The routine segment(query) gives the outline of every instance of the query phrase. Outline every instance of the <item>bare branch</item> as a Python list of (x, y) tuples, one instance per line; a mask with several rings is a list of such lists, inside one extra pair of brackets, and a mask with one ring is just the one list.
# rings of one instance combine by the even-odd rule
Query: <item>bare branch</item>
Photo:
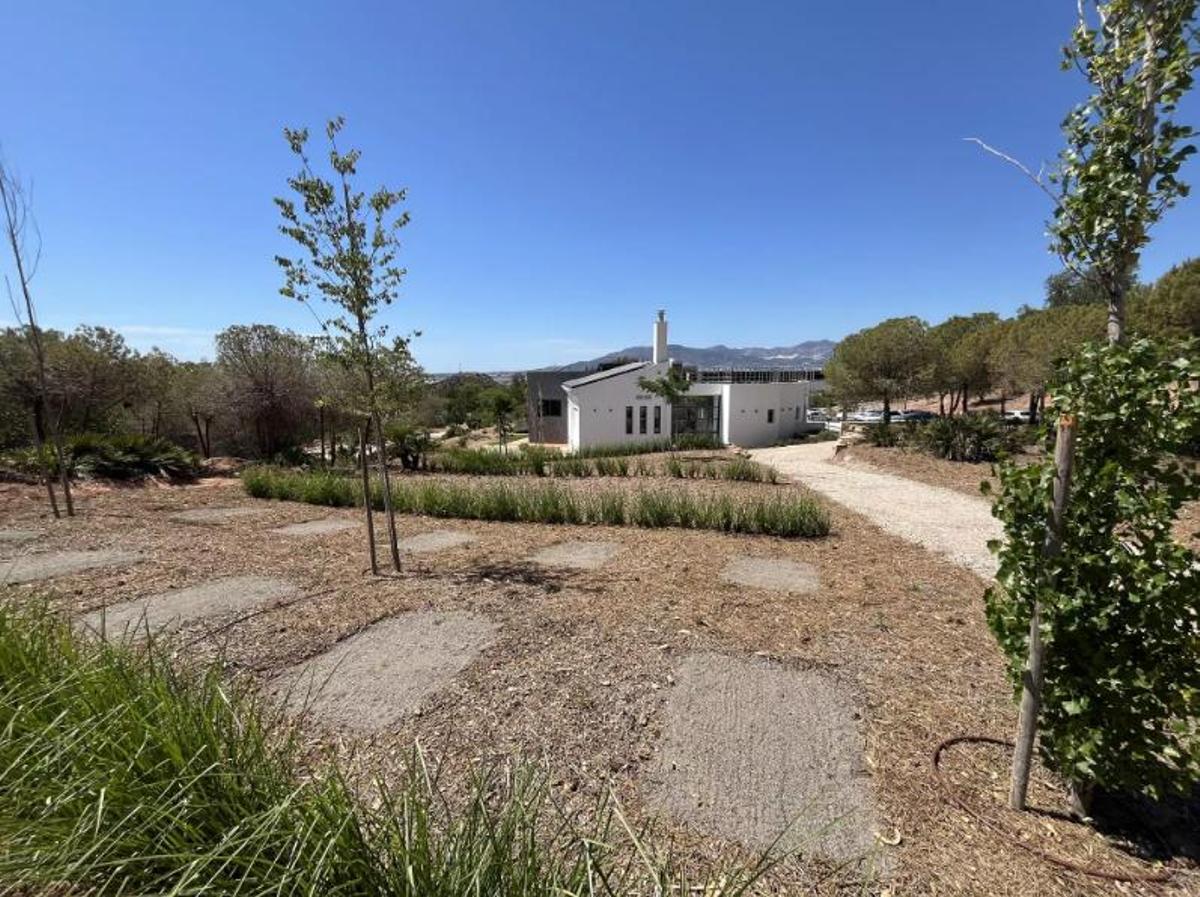
[(997, 157), (1016, 168), (1046, 195), (1057, 208), (1060, 199), (1050, 190), (1042, 179), (1043, 165), (1038, 174), (1034, 174), (1026, 165), (1013, 157), (994, 147), (977, 137), (968, 137), (962, 139), (977, 145), (986, 152)]

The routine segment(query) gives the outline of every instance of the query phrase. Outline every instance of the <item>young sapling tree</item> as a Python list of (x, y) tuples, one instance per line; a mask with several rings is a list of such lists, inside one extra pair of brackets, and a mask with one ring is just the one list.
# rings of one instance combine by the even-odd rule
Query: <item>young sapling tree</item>
[[(355, 190), (352, 183), (361, 154), (357, 149), (341, 151), (336, 140), (345, 123), (339, 116), (325, 127), (331, 179), (316, 174), (307, 151), (308, 129), (284, 129), (287, 144), (300, 163), (300, 170), (287, 183), (299, 200), (275, 198), (283, 220), (279, 230), (297, 243), (303, 252), (295, 258), (276, 256), (286, 278), (280, 294), (308, 305), (321, 323), (326, 349), (361, 379), (364, 432), (361, 444), (364, 466), (368, 452), (365, 444), (373, 437), (393, 569), (401, 569), (391, 495), (379, 378), (379, 353), (386, 344), (387, 326), (375, 326), (376, 315), (396, 299), (405, 271), (396, 262), (400, 247), (399, 230), (409, 222), (409, 214), (401, 208), (407, 193), (382, 186), (370, 194)], [(323, 318), (313, 306), (317, 299), (335, 308), (335, 314)]]

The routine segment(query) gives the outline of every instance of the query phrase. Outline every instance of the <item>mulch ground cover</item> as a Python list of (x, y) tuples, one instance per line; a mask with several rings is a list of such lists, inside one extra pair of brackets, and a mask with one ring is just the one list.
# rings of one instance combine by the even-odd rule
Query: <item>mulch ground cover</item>
[[(236, 480), (210, 480), (189, 487), (78, 488), (79, 517), (49, 521), (36, 487), (0, 485), (0, 528), (46, 531), (38, 541), (2, 551), (115, 550), (137, 552), (140, 563), (79, 572), (51, 582), (55, 601), (74, 614), (235, 574), (271, 576), (301, 584), (303, 592), (245, 615), (191, 621), (177, 634), (182, 650), (202, 656), (223, 653), (232, 675), (250, 676), (268, 688), (273, 679), (381, 622), (410, 611), (465, 612), (495, 623), (496, 637), (443, 688), (423, 699), (418, 710), (368, 734), (314, 720), (309, 729), (313, 752), (332, 750), (365, 779), (407, 760), (415, 742), (450, 770), (517, 758), (546, 765), (564, 802), (584, 804), (610, 786), (637, 823), (654, 816), (646, 784), (665, 747), (668, 699), (686, 658), (703, 654), (764, 661), (779, 669), (823, 672), (856, 697), (878, 831), (887, 859), (888, 877), (870, 890), (895, 894), (1062, 895), (1115, 893), (1113, 884), (1072, 873), (1034, 858), (1020, 842), (1044, 844), (1057, 853), (1110, 869), (1146, 869), (1112, 841), (1066, 818), (1065, 792), (1040, 770), (1032, 794), (1038, 813), (1012, 814), (1003, 808), (1006, 756), (964, 747), (946, 758), (944, 780), (1004, 835), (944, 799), (931, 769), (931, 754), (942, 738), (967, 733), (1010, 738), (1017, 718), (997, 648), (984, 622), (981, 579), (834, 506), (830, 537), (797, 541), (706, 532), (452, 521), (475, 540), (428, 554), (406, 556), (402, 574), (371, 577), (359, 528), (299, 540), (272, 531), (319, 516), (358, 521), (362, 512), (258, 501), (245, 496)], [(723, 580), (721, 572), (743, 556), (810, 564), (821, 586), (810, 595), (748, 588)], [(774, 891), (840, 893), (856, 888), (854, 870), (803, 856), (775, 868), (766, 881)], [(698, 864), (750, 855), (748, 848), (668, 816), (658, 816), (658, 833), (682, 857)], [(595, 539), (622, 547), (599, 569), (544, 568), (525, 559), (557, 543)], [(186, 510), (230, 507), (260, 510), (207, 526), (174, 522), (172, 516)], [(401, 538), (449, 527), (450, 522), (400, 517)], [(1197, 879), (1186, 876), (1173, 885), (1121, 884), (1121, 893), (1177, 893)], [(686, 484), (683, 488), (798, 488), (737, 484)], [(8, 588), (19, 600), (45, 585)]]

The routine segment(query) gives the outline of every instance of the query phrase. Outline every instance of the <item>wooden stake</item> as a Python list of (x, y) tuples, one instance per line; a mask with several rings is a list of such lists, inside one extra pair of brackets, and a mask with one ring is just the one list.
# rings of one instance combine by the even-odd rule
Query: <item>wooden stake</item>
[(366, 428), (369, 424), (359, 429), (359, 437), (361, 473), (364, 497), (364, 502), (371, 569), (373, 575), (379, 574), (375, 540), (367, 450), (367, 435)]
[[(1035, 596), (1030, 625), (1029, 652), (1024, 673), (1018, 732), (1013, 761), (1009, 805), (1014, 810), (1025, 810), (1033, 751), (1041, 702), (1045, 650), (1040, 631), (1042, 609), (1039, 595), (1045, 589), (1055, 587), (1055, 578), (1044, 574)], [(1043, 556), (1047, 563), (1061, 553), (1063, 521), (1068, 500), (1072, 468), (1075, 421), (1072, 415), (1064, 415), (1059, 418), (1054, 459), (1055, 475), (1051, 513), (1046, 528)]]

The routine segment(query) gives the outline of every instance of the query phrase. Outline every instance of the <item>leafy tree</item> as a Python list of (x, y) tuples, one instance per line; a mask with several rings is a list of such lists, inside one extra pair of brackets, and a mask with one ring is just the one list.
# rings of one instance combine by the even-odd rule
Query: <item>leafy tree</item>
[(933, 346), (925, 323), (916, 317), (890, 319), (847, 337), (838, 344), (826, 369), (826, 382), (844, 404), (865, 400), (882, 399), (885, 424), (890, 423), (891, 402), (915, 394), (927, 385), (931, 376), (934, 360)]
[[(1181, 97), (1191, 88), (1196, 61), (1195, 0), (1080, 0), (1080, 18), (1063, 63), (1086, 76), (1094, 93), (1063, 122), (1067, 145), (1052, 176), (1057, 195), (1030, 174), (1054, 200), (1051, 245), (1071, 272), (1093, 275), (1105, 291), (1108, 347), (1087, 349), (1072, 365), (1054, 397), (1062, 458), (1000, 470), (1004, 493), (996, 506), (1008, 537), (999, 548), (1001, 590), (989, 599), (990, 621), (1022, 680), (1021, 713), (1009, 803), (1023, 810), (1035, 731), (1042, 726), (1042, 755), (1069, 780), (1078, 808), (1085, 813), (1093, 785), (1159, 792), (1171, 778), (1164, 765), (1190, 782), (1197, 777), (1196, 758), (1180, 760), (1175, 754), (1194, 750), (1197, 684), (1195, 559), (1180, 555), (1169, 532), (1181, 501), (1194, 493), (1194, 485), (1170, 458), (1184, 429), (1194, 435), (1197, 420), (1195, 346), (1186, 347), (1180, 359), (1143, 341), (1124, 347), (1127, 302), (1142, 249), (1154, 224), (1188, 189), (1177, 176), (1194, 147), (1181, 143), (1195, 132), (1170, 120)], [(1193, 670), (1191, 679), (1179, 669), (1180, 654)], [(1072, 436), (1078, 431), (1077, 456), (1072, 464)], [(1023, 616), (1028, 634), (1011, 624)]]
[(1045, 308), (1056, 308), (1077, 305), (1107, 305), (1108, 296), (1102, 283), (1094, 272), (1088, 269), (1081, 274), (1070, 268), (1048, 277), (1045, 282)]
[(194, 432), (201, 456), (206, 459), (213, 456), (213, 443), (212, 424), (227, 406), (226, 398), (230, 393), (225, 370), (208, 362), (184, 362), (179, 365), (174, 375), (174, 404), (185, 417)]
[(656, 377), (641, 377), (638, 381), (639, 388), (645, 391), (663, 398), (669, 404), (674, 404), (687, 394), (690, 389), (691, 383), (684, 374), (680, 367), (672, 365), (667, 370), (665, 375)]
[(217, 363), (225, 376), (226, 401), (241, 425), (242, 432), (251, 432), (255, 435), (253, 449), (259, 457), (269, 458), (300, 446), (311, 434), (313, 404), (316, 394), (312, 345), (308, 339), (270, 325), (233, 325), (216, 335)]
[[(283, 220), (280, 230), (302, 249), (299, 257), (276, 256), (286, 280), (280, 292), (309, 306), (321, 321), (326, 349), (362, 378), (363, 388), (361, 409), (367, 441), (373, 430), (392, 564), (397, 571), (401, 568), (387, 464), (384, 409), (379, 388), (379, 353), (386, 344), (387, 327), (373, 325), (377, 313), (396, 299), (405, 271), (397, 263), (400, 229), (409, 222), (409, 214), (400, 208), (406, 192), (382, 187), (369, 195), (354, 189), (352, 183), (361, 153), (355, 149), (341, 152), (336, 141), (345, 121), (340, 117), (329, 122), (325, 128), (332, 179), (316, 174), (306, 150), (309, 137), (308, 129), (285, 129), (284, 135), (301, 168), (287, 183), (299, 200), (275, 198)], [(376, 570), (371, 504), (366, 502), (372, 569)], [(317, 299), (335, 308), (335, 314), (323, 319), (312, 306)]]
[(1168, 339), (1200, 336), (1200, 258), (1189, 260), (1175, 266), (1158, 280), (1131, 305), (1131, 316), (1134, 329), (1149, 336)]
[(939, 394), (939, 402), (944, 409), (946, 395), (952, 395), (951, 414), (961, 405), (964, 415), (968, 408), (968, 397), (972, 386), (978, 391), (985, 391), (991, 384), (991, 371), (988, 365), (988, 347), (995, 334), (994, 329), (1000, 318), (994, 313), (987, 312), (966, 316), (954, 316), (929, 330), (930, 350), (932, 354), (931, 384)]
[(1200, 557), (1169, 536), (1182, 502), (1200, 498), (1200, 473), (1180, 460), (1177, 454), (1200, 433), (1200, 353), (1195, 342), (1173, 349), (1138, 339), (1128, 346), (1088, 347), (1071, 361), (1050, 413), (1051, 421), (1068, 415), (1078, 421), (1071, 489), (1075, 497), (1067, 506), (1061, 550), (1055, 557), (1044, 554), (1047, 498), (1056, 472), (1052, 463), (1006, 464), (1000, 467), (1002, 492), (994, 510), (1006, 528), (996, 588), (987, 593), (988, 620), (1006, 654), (1014, 687), (1021, 688), (1033, 608), (1039, 602), (1046, 649), (1040, 720), (1042, 753), (1050, 765), (1067, 777), (1082, 796), (1095, 784), (1154, 795), (1188, 788), (1200, 778), (1200, 753), (1194, 740), (1200, 711), (1200, 644), (1195, 623), (1200, 617)]

